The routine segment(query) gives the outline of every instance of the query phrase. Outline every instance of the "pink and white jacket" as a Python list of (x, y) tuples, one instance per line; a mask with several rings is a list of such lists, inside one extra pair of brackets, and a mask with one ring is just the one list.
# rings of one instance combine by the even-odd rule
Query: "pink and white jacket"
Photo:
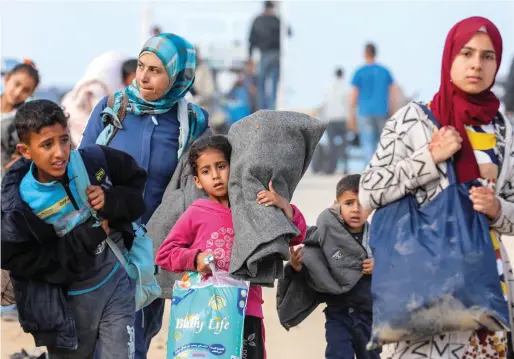
[[(195, 271), (195, 260), (199, 252), (212, 253), (215, 259), (215, 265), (218, 270), (228, 271), (231, 257), (234, 238), (234, 232), (231, 209), (227, 208), (220, 204), (206, 199), (198, 199), (185, 211), (171, 230), (159, 249), (156, 256), (156, 264), (165, 270), (174, 272)], [(251, 285), (247, 308), (247, 315), (263, 319), (262, 300), (262, 290), (260, 286)], [(298, 245), (304, 240), (307, 228), (305, 218), (297, 208), (293, 206), (294, 213), (292, 221), (300, 231), (299, 235), (291, 241), (290, 246)]]

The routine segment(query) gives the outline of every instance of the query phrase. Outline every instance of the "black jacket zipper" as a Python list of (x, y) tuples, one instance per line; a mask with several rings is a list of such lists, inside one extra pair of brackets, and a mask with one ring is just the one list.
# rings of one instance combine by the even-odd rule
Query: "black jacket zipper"
[(65, 181), (61, 182), (62, 186), (64, 187), (65, 191), (71, 202), (75, 210), (79, 210), (79, 208), (75, 199), (71, 191), (69, 184), (70, 183), (69, 179), (66, 178)]
[[(354, 239), (361, 247), (363, 249), (367, 259), (368, 257), (369, 259), (368, 254), (368, 253), (366, 249), (362, 243), (363, 242), (359, 242), (359, 240), (350, 232), (349, 232)], [(363, 235), (364, 237), (364, 232)], [(364, 238), (363, 239), (364, 241)]]
[(343, 222), (343, 225), (347, 231), (352, 237), (360, 246), (363, 249), (367, 259), (368, 258), (369, 258), (367, 250), (363, 244), (362, 242), (364, 241), (364, 232), (366, 229), (365, 227), (364, 230), (362, 233), (362, 239), (359, 243), (359, 241), (356, 236), (352, 233), (347, 225)]

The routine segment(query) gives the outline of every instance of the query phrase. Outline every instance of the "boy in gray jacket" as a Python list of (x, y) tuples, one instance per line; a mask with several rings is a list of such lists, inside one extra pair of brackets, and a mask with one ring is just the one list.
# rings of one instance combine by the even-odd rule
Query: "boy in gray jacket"
[[(367, 351), (366, 347), (371, 335), (372, 314), (371, 277), (373, 269), (373, 261), (368, 243), (369, 234), (366, 222), (369, 212), (362, 210), (358, 197), (360, 175), (348, 175), (341, 179), (337, 185), (337, 194), (334, 206), (324, 211), (318, 219), (316, 228), (310, 231), (317, 246), (308, 246), (310, 242), (304, 242), (306, 247), (291, 251), (291, 266), (299, 275), (303, 272), (306, 284), (316, 291), (317, 295), (316, 303), (326, 302), (327, 306), (325, 310), (326, 322), (325, 326), (327, 343), (325, 359), (361, 359), (378, 359), (380, 351)], [(319, 267), (319, 256), (312, 252), (320, 249), (326, 259), (325, 263), (332, 278), (328, 278)], [(326, 283), (335, 280), (335, 286)]]

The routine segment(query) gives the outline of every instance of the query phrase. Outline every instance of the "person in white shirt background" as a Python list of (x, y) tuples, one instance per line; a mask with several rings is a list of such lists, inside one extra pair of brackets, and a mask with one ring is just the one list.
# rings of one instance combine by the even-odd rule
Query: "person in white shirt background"
[(344, 164), (344, 173), (348, 172), (346, 149), (347, 144), (345, 139), (347, 131), (346, 129), (347, 113), (347, 99), (348, 95), (344, 83), (344, 70), (338, 67), (335, 72), (335, 76), (333, 80), (327, 88), (324, 95), (320, 116), (323, 120), (328, 122), (324, 137), (326, 145), (319, 149), (319, 154), (318, 163), (313, 165), (314, 172), (323, 172), (327, 174), (332, 174), (336, 171), (339, 160), (343, 160)]
[(193, 96), (193, 102), (207, 111), (211, 113), (213, 109), (215, 93), (216, 92), (214, 76), (212, 70), (209, 65), (200, 55), (200, 49), (196, 46), (197, 61), (194, 84), (191, 92)]

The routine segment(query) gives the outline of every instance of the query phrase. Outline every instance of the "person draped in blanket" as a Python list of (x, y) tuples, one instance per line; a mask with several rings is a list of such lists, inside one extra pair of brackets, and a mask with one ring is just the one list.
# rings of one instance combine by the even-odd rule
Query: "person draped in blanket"
[[(227, 138), (218, 135), (200, 139), (192, 145), (189, 160), (194, 173), (194, 179), (198, 188), (203, 190), (208, 194), (208, 199), (199, 199), (194, 202), (179, 219), (162, 244), (156, 256), (156, 262), (162, 269), (174, 272), (195, 271), (205, 274), (210, 273), (210, 266), (203, 261), (209, 254), (214, 256), (216, 269), (228, 272), (231, 256), (231, 251), (234, 239), (234, 230), (228, 192), (230, 170), (231, 146)], [(264, 359), (266, 356), (264, 336), (262, 287), (251, 285), (248, 299), (247, 310), (244, 325), (244, 342), (242, 359)], [(281, 209), (286, 216), (299, 228), (300, 234), (291, 241), (290, 246), (299, 245), (305, 237), (306, 229), (306, 222), (301, 212), (284, 198), (274, 191), (271, 182), (268, 189), (257, 193), (257, 201), (263, 206), (274, 206)]]
[[(502, 52), (502, 39), (498, 29), (490, 20), (480, 17), (472, 17), (461, 21), (452, 28), (447, 36), (443, 56), (440, 89), (427, 106), (441, 125), (441, 129), (436, 129), (419, 104), (411, 103), (400, 110), (388, 121), (382, 133), (379, 146), (369, 165), (362, 176), (359, 195), (363, 207), (377, 209), (400, 199), (407, 194), (414, 194), (419, 204), (425, 204), (435, 199), (449, 184), (446, 161), (453, 156), (459, 184), (478, 179), (484, 186), (470, 188), (470, 198), (476, 211), (485, 214), (489, 221), (492, 240), (497, 255), (499, 283), (507, 300), (512, 303), (512, 288), (505, 285), (512, 284), (512, 272), (507, 255), (500, 240), (502, 235), (514, 235), (514, 146), (511, 125), (499, 111), (499, 100), (491, 91), (501, 62)], [(392, 358), (449, 358), (466, 359), (505, 358), (507, 354), (507, 332), (490, 332), (480, 330), (452, 333), (445, 333), (418, 341), (395, 343)]]

